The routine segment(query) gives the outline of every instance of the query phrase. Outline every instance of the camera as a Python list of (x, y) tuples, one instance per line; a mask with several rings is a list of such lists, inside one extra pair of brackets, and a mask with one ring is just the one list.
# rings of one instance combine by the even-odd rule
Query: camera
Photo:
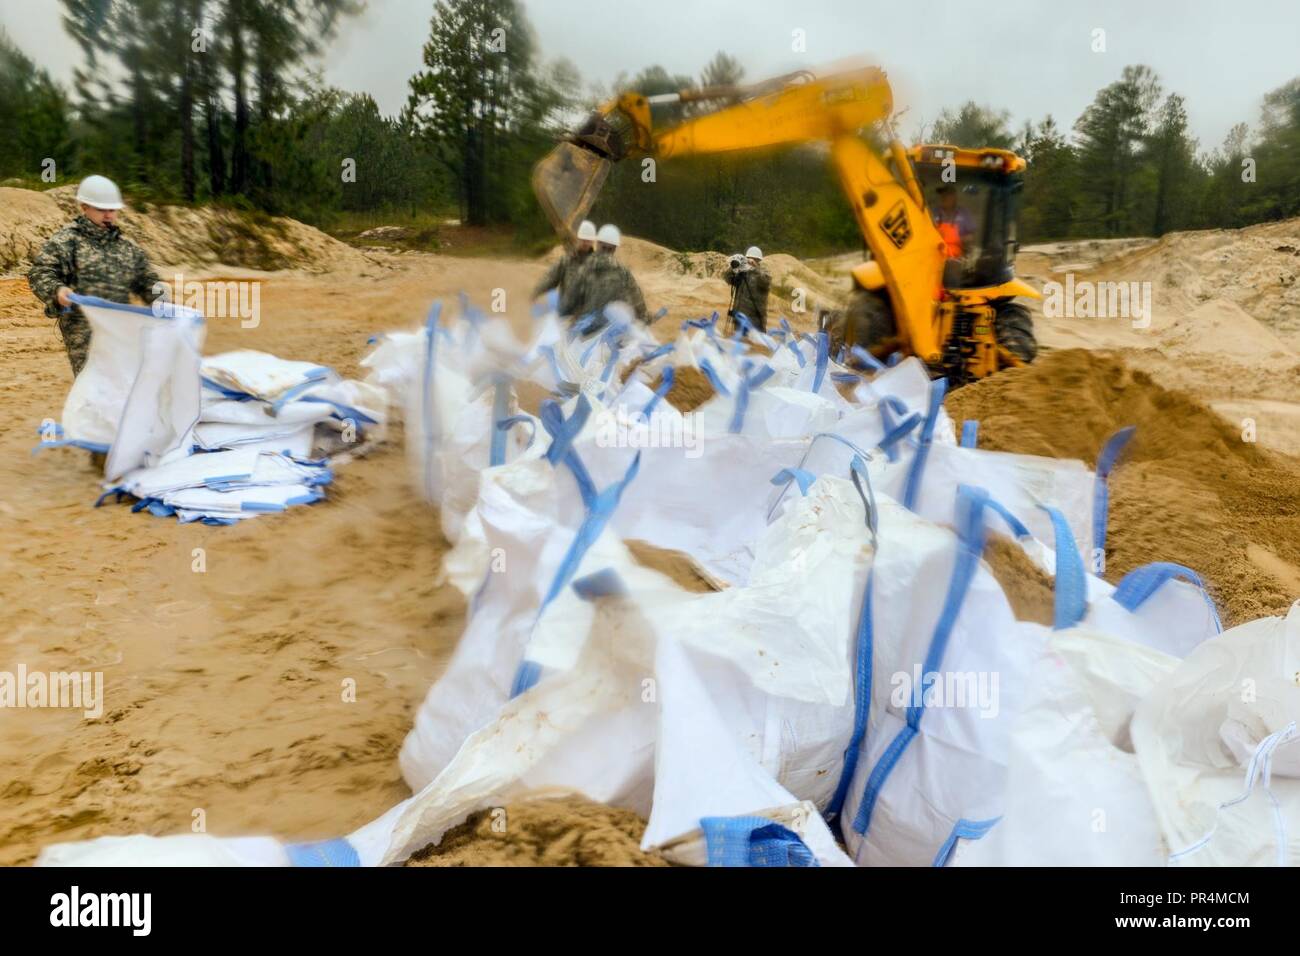
[(729, 258), (729, 269), (733, 271), (743, 271), (749, 269), (749, 264), (746, 258), (743, 254), (735, 254)]

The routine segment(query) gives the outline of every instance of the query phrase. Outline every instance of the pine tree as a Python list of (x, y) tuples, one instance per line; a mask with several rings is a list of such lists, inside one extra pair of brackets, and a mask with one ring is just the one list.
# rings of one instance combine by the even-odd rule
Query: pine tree
[(1196, 143), (1188, 135), (1188, 120), (1183, 98), (1171, 92), (1159, 111), (1156, 127), (1150, 138), (1149, 153), (1156, 175), (1154, 204), (1153, 233), (1159, 236), (1170, 230), (1184, 226), (1189, 218), (1185, 204), (1188, 187), (1195, 171), (1195, 157)]
[(973, 101), (967, 101), (956, 112), (946, 109), (941, 112), (934, 125), (931, 138), (935, 143), (967, 148), (981, 148), (985, 147), (1011, 149), (1015, 144), (1014, 136), (1008, 129), (1010, 113), (978, 105)]
[(518, 0), (437, 0), (428, 39), (423, 50), (424, 70), (412, 77), (406, 115), (419, 131), (436, 145), (440, 159), (458, 178), (463, 221), (475, 226), (508, 219), (514, 210), (513, 198), (517, 188), (518, 137), (528, 135), (548, 105), (532, 72), (535, 40)]
[(1149, 133), (1152, 111), (1161, 93), (1159, 80), (1147, 66), (1126, 66), (1120, 80), (1102, 89), (1075, 124), (1081, 166), (1085, 172), (1080, 181), (1082, 192), (1093, 200), (1096, 221), (1104, 234), (1116, 236), (1136, 233), (1136, 220), (1128, 208), (1131, 180), (1138, 167), (1142, 147)]

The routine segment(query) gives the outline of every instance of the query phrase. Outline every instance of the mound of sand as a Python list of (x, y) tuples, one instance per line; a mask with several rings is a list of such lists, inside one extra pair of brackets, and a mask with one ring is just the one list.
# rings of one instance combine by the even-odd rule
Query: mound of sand
[[(380, 259), (341, 242), (312, 227), (292, 219), (253, 214), (218, 207), (154, 206), (148, 204), (125, 209), (120, 221), (123, 234), (143, 247), (159, 270), (204, 267), (215, 264), (262, 271), (297, 270), (314, 273), (337, 270), (374, 273), (383, 265)], [(40, 248), (53, 232), (77, 215), (74, 184), (42, 192), (0, 186), (0, 274), (25, 273)]]
[(1163, 388), (1142, 371), (1133, 370), (1116, 356), (1083, 350), (1067, 350), (1046, 355), (1028, 368), (1009, 370), (951, 393), (946, 407), (955, 419), (979, 419), (981, 448), (1077, 459), (1093, 464), (1105, 438), (1124, 425), (1136, 425), (1137, 432), (1111, 479), (1111, 505), (1105, 576), (1113, 582), (1137, 566), (1154, 561), (1174, 561), (1201, 573), (1228, 626), (1264, 615), (1282, 614), (1300, 591), (1300, 460), (1261, 449), (1193, 397)]
[[(715, 395), (714, 388), (703, 372), (692, 366), (683, 365), (675, 368), (673, 385), (664, 398), (680, 412), (692, 411), (705, 403)], [(662, 383), (662, 376), (657, 376), (651, 387), (656, 392)]]
[(1171, 233), (1144, 247), (1110, 256), (1076, 276), (1097, 281), (1152, 281), (1156, 315), (1189, 313), (1211, 300), (1225, 299), (1237, 304), (1290, 343), (1300, 339), (1300, 217), (1236, 230), (1208, 230)]
[(26, 270), (50, 235), (66, 222), (68, 217), (48, 194), (25, 189), (0, 187), (0, 274)]
[(418, 867), (512, 866), (586, 866), (609, 867), (641, 866), (662, 867), (670, 865), (660, 855), (642, 852), (639, 845), (646, 824), (631, 811), (598, 804), (579, 797), (526, 801), (472, 814), (465, 823), (447, 832), (440, 843), (415, 853), (404, 865)]
[(1270, 366), (1278, 369), (1294, 367), (1300, 360), (1300, 356), (1265, 325), (1253, 317), (1230, 299), (1215, 299), (1174, 320), (1158, 334), (1159, 347), (1168, 357), (1177, 358), (1206, 355), (1251, 365), (1259, 372)]
[(1036, 244), (1022, 247), (1017, 254), (1017, 270), (1022, 273), (1031, 272), (1036, 274), (1059, 273), (1089, 269), (1108, 259), (1130, 253), (1152, 244), (1157, 240), (1150, 238), (1122, 238), (1118, 239), (1101, 239), (1073, 240)]

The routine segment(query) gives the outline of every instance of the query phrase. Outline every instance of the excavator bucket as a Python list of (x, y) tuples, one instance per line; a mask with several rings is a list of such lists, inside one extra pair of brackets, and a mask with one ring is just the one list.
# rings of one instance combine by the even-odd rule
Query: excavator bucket
[(612, 163), (591, 150), (570, 142), (562, 142), (535, 165), (532, 176), (532, 184), (535, 195), (556, 231), (562, 236), (571, 236), (594, 204), (608, 176)]

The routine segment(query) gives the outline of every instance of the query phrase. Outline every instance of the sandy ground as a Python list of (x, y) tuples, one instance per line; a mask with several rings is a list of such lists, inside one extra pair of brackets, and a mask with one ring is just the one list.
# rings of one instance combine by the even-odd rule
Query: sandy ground
[[(5, 623), (0, 632), (0, 670), (103, 670), (105, 716), (92, 722), (69, 710), (5, 710), (0, 738), (0, 864), (29, 863), (43, 844), (108, 834), (188, 832), (196, 819), (221, 835), (269, 833), (295, 840), (344, 834), (408, 795), (395, 759), (416, 707), (464, 629), (464, 606), (454, 588), (436, 586), (444, 542), (435, 513), (411, 492), (400, 440), (339, 468), (326, 503), (225, 528), (182, 525), (109, 504), (95, 510), (96, 478), (84, 453), (64, 449), (31, 455), (40, 421), (58, 416), (72, 376), (59, 339), (21, 280), (0, 280), (0, 398), (6, 411), (0, 426), (0, 581), (4, 581)], [(210, 323), (206, 352), (248, 347), (331, 365), (354, 376), (371, 333), (416, 325), (433, 299), (465, 289), (482, 301), (499, 284), (522, 297), (542, 267), (424, 257), (385, 270), (382, 276), (272, 274), (263, 281), (261, 325), (243, 330), (236, 321)], [(355, 680), (356, 702), (343, 703), (344, 680)], [(202, 549), (203, 573), (196, 572), (195, 549)]]
[[(344, 465), (323, 504), (226, 528), (183, 525), (109, 505), (94, 510), (95, 476), (79, 451), (30, 453), (40, 421), (58, 417), (71, 376), (58, 337), (19, 278), (0, 281), (0, 562), (6, 621), (0, 632), (0, 669), (103, 670), (106, 714), (93, 722), (60, 710), (5, 710), (0, 741), (0, 864), (29, 863), (44, 844), (105, 834), (189, 832), (197, 823), (220, 835), (269, 833), (292, 841), (338, 836), (371, 819), (407, 795), (395, 757), (417, 706), (463, 629), (464, 607), (455, 589), (437, 582), (444, 542), (435, 514), (411, 492), (399, 434), (364, 458)], [(1136, 331), (1128, 320), (1050, 319), (1035, 307), (1043, 363), (961, 391), (952, 397), (955, 417), (979, 417), (985, 446), (1089, 459), (1108, 428), (1136, 422), (1142, 438), (1115, 475), (1110, 576), (1148, 559), (1181, 560), (1205, 572), (1230, 621), (1279, 610), (1300, 592), (1300, 469), (1290, 455), (1299, 448), (1300, 310), (1294, 284), (1300, 228), (1294, 221), (1234, 234), (1190, 234), (1143, 242), (1057, 244), (1023, 251), (1020, 271), (1037, 284), (1065, 275), (1152, 281), (1153, 324)], [(431, 300), (464, 291), (484, 305), (499, 286), (518, 316), (543, 263), (435, 256), (340, 253), (319, 233), (292, 247), (312, 260), (296, 271), (238, 271), (263, 280), (261, 326), (211, 321), (206, 352), (248, 347), (331, 365), (353, 376), (370, 334), (417, 324)], [(490, 820), (471, 820), (436, 865), (563, 860), (637, 862), (633, 823), (578, 807), (557, 821), (533, 807), (516, 845), (493, 853)], [(623, 252), (642, 282), (650, 309), (671, 309), (655, 331), (668, 338), (680, 320), (725, 307), (727, 290), (712, 254), (681, 255), (631, 239)], [(815, 304), (835, 303), (853, 256), (804, 264), (770, 255), (777, 286), (811, 290), (810, 312), (790, 316), (809, 328)], [(0, 251), (21, 260), (31, 229), (8, 229), (0, 215)], [(1021, 599), (1028, 616), (1045, 614), (1043, 582), (1029, 582)], [(190, 262), (186, 276), (231, 275), (231, 268)], [(574, 853), (557, 855), (534, 832), (550, 833)], [(1258, 443), (1241, 441), (1242, 419), (1253, 420)], [(994, 553), (1000, 569), (1016, 574), (1015, 555)], [(58, 222), (33, 200), (33, 222)], [(347, 680), (356, 681), (356, 702), (342, 700)], [(643, 554), (643, 561), (681, 563), (675, 556)]]

